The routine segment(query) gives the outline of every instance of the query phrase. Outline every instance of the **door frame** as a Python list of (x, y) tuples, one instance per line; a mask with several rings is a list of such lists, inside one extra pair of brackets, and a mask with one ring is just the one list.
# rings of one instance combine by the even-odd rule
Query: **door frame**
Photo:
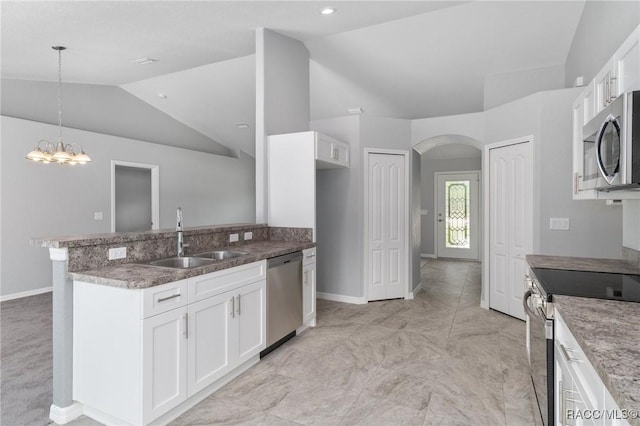
[(369, 302), (368, 286), (369, 272), (369, 259), (368, 255), (369, 245), (369, 212), (368, 208), (369, 196), (368, 187), (369, 189), (369, 154), (376, 154), (399, 155), (404, 156), (404, 183), (405, 215), (404, 228), (405, 242), (404, 244), (405, 254), (402, 277), (405, 283), (404, 300), (410, 299), (409, 264), (410, 266), (409, 258), (411, 254), (410, 247), (410, 242), (409, 227), (411, 216), (411, 211), (410, 207), (411, 203), (409, 198), (410, 194), (410, 152), (407, 150), (383, 149), (379, 148), (364, 148), (364, 230), (364, 234), (363, 285), (363, 292), (365, 304)]
[[(531, 143), (531, 162), (532, 170), (535, 176), (537, 171), (536, 164), (536, 149), (537, 147), (534, 135), (529, 135), (499, 142), (488, 144), (483, 147), (482, 162), (482, 192), (483, 230), (483, 234), (487, 236), (483, 241), (480, 258), (482, 259), (481, 307), (485, 309), (490, 309), (490, 305), (489, 301), (490, 295), (489, 282), (490, 272), (490, 231), (489, 227), (490, 221), (490, 163), (490, 150), (523, 143)], [(537, 215), (534, 210), (532, 213), (532, 251), (536, 247)], [(537, 185), (534, 179), (532, 179), (532, 206), (536, 206), (536, 195)]]
[(147, 169), (151, 171), (151, 193), (152, 215), (152, 230), (159, 229), (159, 165), (156, 165), (118, 160), (111, 160), (111, 232), (115, 232), (116, 222), (116, 207), (115, 180), (116, 166), (128, 167), (142, 169)]
[(477, 217), (477, 245), (478, 255), (477, 259), (468, 259), (472, 261), (480, 261), (482, 257), (483, 234), (482, 230), (483, 224), (482, 219), (483, 219), (481, 198), (483, 181), (482, 170), (470, 170), (466, 171), (434, 172), (434, 212), (433, 216), (434, 226), (434, 253), (436, 258), (438, 258), (438, 221), (437, 217), (438, 203), (438, 175), (476, 174), (478, 179), (477, 191), (476, 195)]

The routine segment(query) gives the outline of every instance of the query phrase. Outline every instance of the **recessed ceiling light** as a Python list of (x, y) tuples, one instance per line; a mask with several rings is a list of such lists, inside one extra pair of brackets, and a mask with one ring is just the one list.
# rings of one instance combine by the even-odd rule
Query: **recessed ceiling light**
[(159, 61), (157, 59), (153, 59), (145, 57), (143, 58), (141, 58), (131, 61), (132, 64), (144, 65)]
[(246, 122), (242, 122), (240, 123), (236, 123), (236, 127), (240, 129), (245, 129), (250, 127), (249, 124), (245, 123)]
[(338, 10), (335, 8), (334, 8), (329, 7), (322, 9), (320, 13), (323, 15), (330, 15), (336, 12)]

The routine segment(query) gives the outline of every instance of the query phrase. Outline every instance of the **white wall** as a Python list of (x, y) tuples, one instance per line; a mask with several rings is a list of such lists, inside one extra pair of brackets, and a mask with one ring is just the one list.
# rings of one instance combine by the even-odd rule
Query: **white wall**
[(258, 28), (256, 32), (256, 178), (256, 221), (265, 222), (267, 218), (266, 158), (265, 149), (267, 135), (289, 133), (309, 130), (310, 108), (309, 53), (304, 45), (300, 42), (264, 28)]
[(484, 130), (485, 120), (484, 113), (480, 113), (464, 114), (449, 116), (428, 118), (411, 120), (411, 145), (415, 146), (421, 142), (434, 137), (444, 135), (460, 135), (480, 141), (484, 140)]
[(484, 88), (484, 110), (488, 110), (495, 107), (544, 90), (548, 90), (561, 89), (565, 87), (564, 63), (558, 65), (512, 72), (489, 75), (485, 77)]
[(640, 23), (640, 1), (593, 1), (586, 1), (582, 16), (569, 51), (565, 65), (565, 82), (568, 87), (573, 86), (576, 76), (583, 76), (585, 84), (591, 80), (622, 43)]
[[(2, 200), (1, 283), (0, 293), (4, 296), (51, 286), (51, 268), (47, 249), (30, 246), (29, 240), (34, 237), (110, 232), (110, 216), (111, 160), (120, 160), (159, 165), (160, 183), (160, 228), (173, 228), (175, 224), (175, 211), (177, 206), (183, 207), (185, 227), (191, 226), (240, 222), (254, 222), (255, 202), (255, 180), (253, 158), (243, 155), (237, 159), (73, 129), (62, 129), (66, 142), (80, 141), (94, 162), (84, 166), (65, 166), (38, 164), (23, 159), (37, 141), (43, 138), (55, 139), (57, 132), (56, 126), (2, 116), (1, 196)], [(104, 212), (103, 221), (94, 221), (94, 212)]]
[(640, 252), (640, 200), (625, 200), (623, 203), (623, 246)]
[(421, 215), (421, 254), (431, 255), (435, 254), (434, 236), (435, 230), (435, 205), (434, 174), (438, 172), (471, 171), (481, 170), (481, 158), (439, 159), (430, 159), (428, 151), (421, 156), (421, 174), (420, 185), (422, 205), (423, 210), (428, 210), (428, 215)]

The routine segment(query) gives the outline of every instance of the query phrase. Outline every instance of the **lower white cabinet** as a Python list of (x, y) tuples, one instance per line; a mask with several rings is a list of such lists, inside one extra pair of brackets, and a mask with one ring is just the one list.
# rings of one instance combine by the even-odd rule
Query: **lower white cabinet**
[(600, 378), (567, 326), (560, 314), (556, 310), (554, 325), (555, 329), (554, 346), (555, 373), (554, 382), (555, 404), (555, 413), (556, 425), (564, 426), (571, 425), (606, 425), (625, 426), (629, 424), (625, 419), (621, 418), (621, 412), (610, 393)]
[(302, 272), (303, 276), (303, 280), (302, 284), (303, 288), (303, 322), (304, 326), (316, 326), (316, 248), (311, 248), (309, 249), (303, 250), (303, 267)]
[[(80, 282), (74, 282), (74, 399), (83, 404), (85, 414), (103, 423), (145, 425), (174, 409), (208, 387), (215, 391), (216, 382), (222, 382), (238, 372), (239, 368), (253, 359), (258, 360), (260, 351), (266, 346), (266, 264), (262, 261), (194, 278), (186, 281), (208, 279), (208, 297), (199, 296), (192, 304), (185, 293), (191, 282), (171, 283), (147, 289), (134, 290)], [(171, 304), (169, 309), (147, 309), (159, 303)]]

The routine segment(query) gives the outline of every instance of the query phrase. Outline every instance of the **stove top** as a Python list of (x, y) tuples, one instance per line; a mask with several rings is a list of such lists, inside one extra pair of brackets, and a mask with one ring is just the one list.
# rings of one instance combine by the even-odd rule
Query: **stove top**
[(550, 301), (553, 295), (563, 295), (634, 302), (640, 302), (640, 275), (596, 272), (563, 270), (554, 269), (531, 268), (535, 276)]

